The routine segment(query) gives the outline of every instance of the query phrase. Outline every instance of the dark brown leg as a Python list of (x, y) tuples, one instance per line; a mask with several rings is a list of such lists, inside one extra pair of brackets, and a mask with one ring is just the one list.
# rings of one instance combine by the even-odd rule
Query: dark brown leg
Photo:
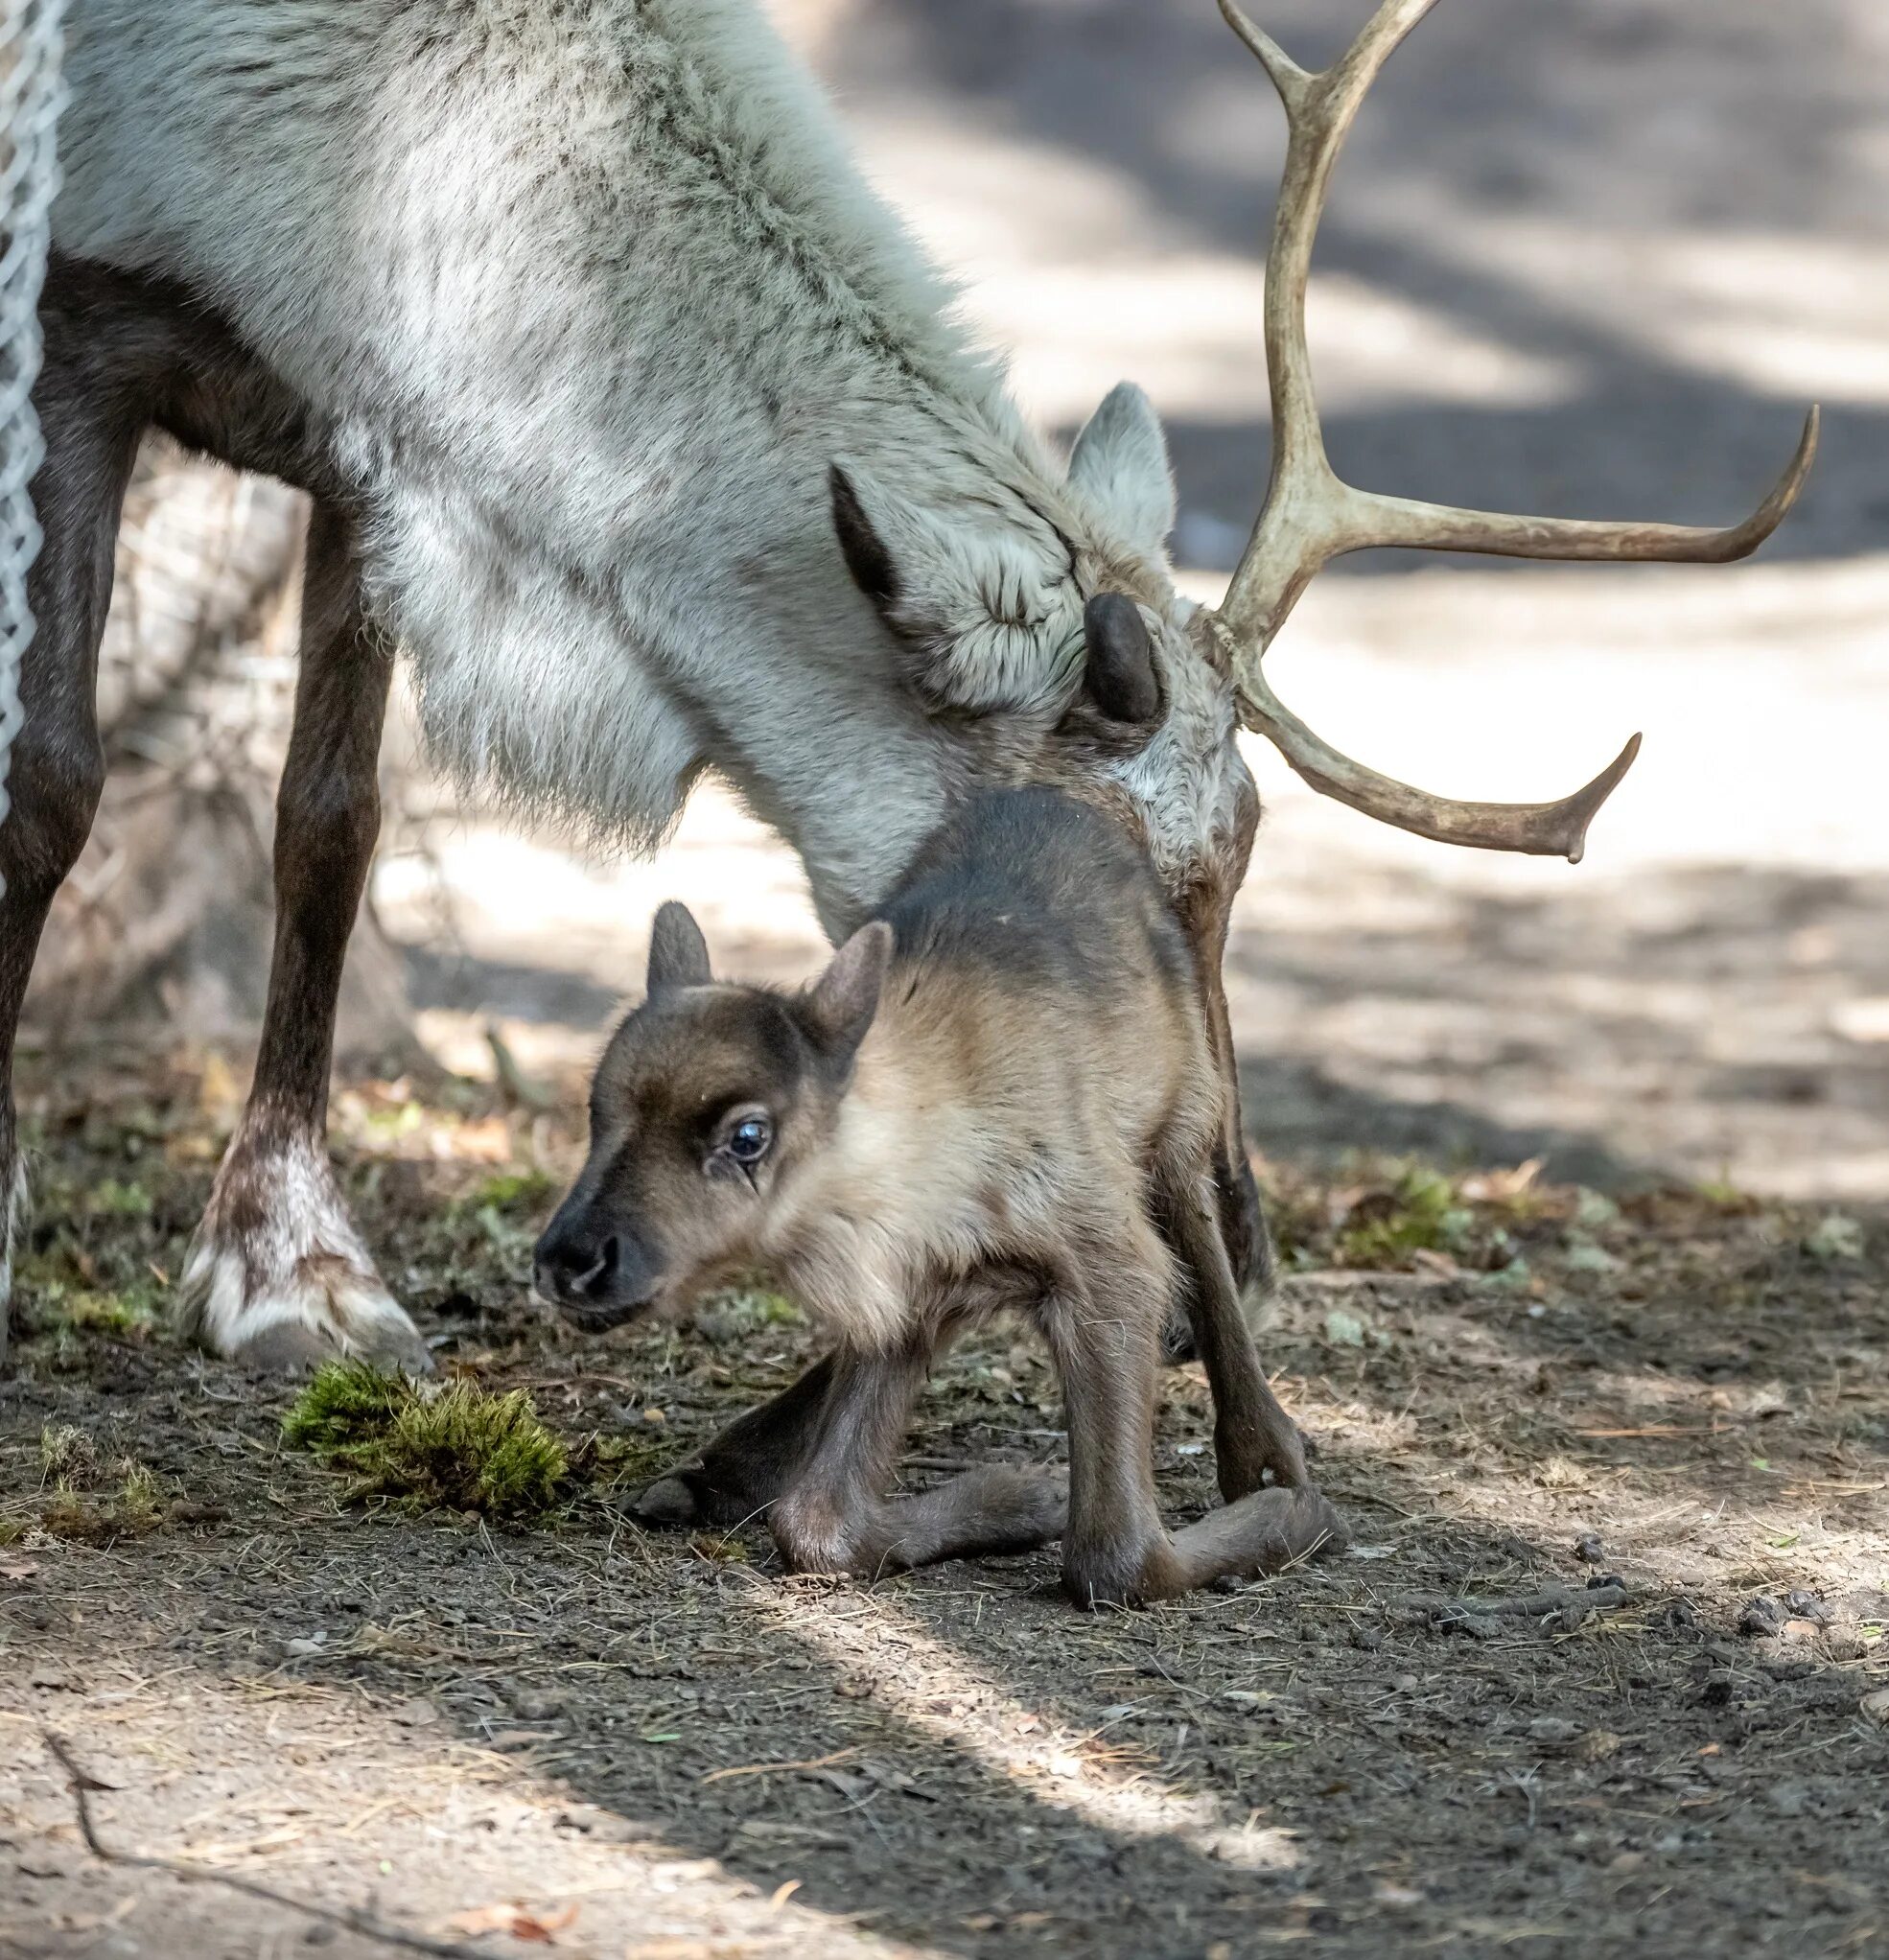
[(1055, 1481), (1036, 1472), (998, 1465), (967, 1474), (922, 1494), (890, 1499), (885, 1495), (914, 1399), (929, 1367), (929, 1349), (916, 1346), (888, 1354), (857, 1355), (842, 1352), (828, 1359), (829, 1385), (812, 1448), (791, 1485), (769, 1512), (769, 1527), (789, 1567), (797, 1571), (846, 1572), (865, 1578), (962, 1555), (996, 1554), (1033, 1549), (1061, 1535), (1064, 1499)]
[(85, 845), (103, 788), (105, 768), (95, 711), (96, 657), (109, 604), (116, 533), (125, 491), (150, 408), (152, 380), (134, 354), (121, 349), (111, 322), (70, 301), (55, 270), (41, 307), (46, 357), (35, 394), (46, 454), (31, 490), (44, 540), (26, 585), (37, 630), (24, 656), (20, 682), (24, 721), (12, 747), (9, 782), (12, 807), (0, 830), (0, 1202), (6, 1209), (0, 1257), (0, 1361), (5, 1359), (15, 1216), (25, 1197), (12, 1081), (18, 1020), (42, 929), (56, 894)]
[(348, 1213), (328, 1161), (325, 1129), (335, 1021), (343, 960), (372, 859), (379, 825), (378, 758), (391, 672), (391, 647), (363, 613), (351, 523), (332, 506), (316, 502), (310, 526), (293, 731), (279, 795), (275, 846), (276, 926), (265, 1024), (251, 1097), (217, 1178), (181, 1288), (188, 1331), (213, 1351), (265, 1367), (298, 1367), (351, 1352), (420, 1372), (431, 1368), (425, 1342), (385, 1288)]
[(1303, 1444), (1295, 1426), (1277, 1400), (1267, 1380), (1238, 1294), (1222, 1233), (1205, 1189), (1175, 1191), (1162, 1205), (1162, 1223), (1184, 1270), (1186, 1309), (1198, 1353), (1204, 1365), (1214, 1401), (1216, 1458), (1221, 1494), (1229, 1503), (1260, 1488), (1268, 1469), (1280, 1486), (1300, 1486), (1307, 1482)]
[(699, 1525), (735, 1526), (760, 1515), (789, 1486), (815, 1446), (820, 1419), (832, 1385), (835, 1358), (829, 1354), (815, 1364), (786, 1390), (737, 1419), (710, 1442), (700, 1455), (649, 1484), (632, 1505), (632, 1515), (646, 1526), (687, 1529)]

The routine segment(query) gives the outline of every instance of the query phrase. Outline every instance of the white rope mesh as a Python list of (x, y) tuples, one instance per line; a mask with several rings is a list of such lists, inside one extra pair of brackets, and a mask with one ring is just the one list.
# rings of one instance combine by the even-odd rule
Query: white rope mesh
[(6, 785), (12, 743), (21, 724), (20, 663), (34, 631), (25, 580), (42, 541), (27, 489), (42, 455), (41, 437), (30, 397), (42, 356), (37, 313), (48, 250), (50, 207), (57, 186), (56, 125), (63, 100), (60, 79), (64, 0), (0, 0), (0, 822), (10, 806)]

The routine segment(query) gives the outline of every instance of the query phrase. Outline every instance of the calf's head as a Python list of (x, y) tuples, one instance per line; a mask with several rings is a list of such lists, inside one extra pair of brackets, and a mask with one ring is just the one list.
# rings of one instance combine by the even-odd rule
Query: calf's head
[(617, 1028), (597, 1071), (592, 1092), (590, 1147), (586, 1164), (535, 1248), (538, 1292), (585, 1327), (611, 1327), (691, 1294), (711, 1278), (750, 1259), (781, 1189), (828, 1140), (859, 1049), (875, 1015), (892, 945), (891, 927), (877, 921), (851, 936), (814, 985), (796, 995), (713, 981), (704, 936), (687, 908), (671, 901), (658, 911), (652, 935), (646, 999)]

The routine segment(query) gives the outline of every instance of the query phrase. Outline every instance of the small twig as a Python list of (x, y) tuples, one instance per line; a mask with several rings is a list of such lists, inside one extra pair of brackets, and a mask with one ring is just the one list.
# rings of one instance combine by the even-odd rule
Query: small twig
[(51, 1730), (41, 1728), (42, 1742), (66, 1773), (82, 1833), (91, 1854), (105, 1863), (163, 1873), (188, 1882), (208, 1882), (390, 1947), (452, 1960), (489, 1960), (489, 1955), (467, 1944), (436, 1940), (391, 1926), (359, 1908), (334, 1909), (292, 1896), (245, 1878), (151, 1855), (121, 1852), (108, 1847), (98, 1834), (89, 1808), (88, 1792), (115, 1788), (91, 1777), (80, 1767), (64, 1741)]
[(544, 1111), (555, 1107), (556, 1098), (549, 1089), (526, 1077), (496, 1023), (488, 1022), (482, 1033), (493, 1058), (497, 1080), (502, 1092), (516, 1106), (531, 1111)]
[(772, 1762), (724, 1767), (705, 1774), (698, 1780), (704, 1785), (740, 1778), (786, 1772), (804, 1773), (826, 1770), (859, 1754), (859, 1749), (855, 1746), (842, 1749), (821, 1758), (787, 1762)]
[(1472, 1599), (1440, 1595), (1413, 1595), (1399, 1602), (1403, 1610), (1444, 1619), (1519, 1618), (1539, 1620), (1557, 1612), (1603, 1612), (1615, 1610), (1625, 1602), (1625, 1590), (1617, 1584), (1584, 1588), (1551, 1585), (1534, 1594), (1487, 1599)]

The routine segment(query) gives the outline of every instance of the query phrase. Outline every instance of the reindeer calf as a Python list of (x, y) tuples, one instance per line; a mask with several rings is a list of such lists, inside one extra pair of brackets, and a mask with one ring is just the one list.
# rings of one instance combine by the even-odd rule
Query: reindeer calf
[[(1081, 1606), (1154, 1600), (1225, 1575), (1270, 1571), (1340, 1536), (1336, 1514), (1307, 1479), (1300, 1439), (1261, 1372), (1222, 1241), (1210, 1174), (1224, 1113), (1193, 956), (1146, 861), (1106, 818), (1053, 790), (979, 794), (931, 840), (881, 915), (849, 939), (818, 980), (799, 995), (713, 981), (702, 934), (683, 905), (664, 905), (654, 924), (646, 1000), (617, 1031), (595, 1077), (589, 1161), (537, 1248), (539, 1288), (584, 1326), (607, 1327), (752, 1267), (774, 1272), (837, 1342), (817, 1403), (783, 1461), (771, 1462), (758, 1484), (777, 1544), (793, 1568), (860, 1574), (1064, 1540), (1064, 1585)], [(966, 1326), (1008, 1306), (1043, 1329), (1065, 1390), (1071, 1463), (1068, 1491), (1043, 1472), (991, 1465), (917, 1495), (886, 1496), (907, 1417), (934, 1353)], [(1226, 1507), (1170, 1536), (1155, 1508), (1152, 1448), (1160, 1334), (1178, 1287), (1216, 1398), (1218, 1473)]]

